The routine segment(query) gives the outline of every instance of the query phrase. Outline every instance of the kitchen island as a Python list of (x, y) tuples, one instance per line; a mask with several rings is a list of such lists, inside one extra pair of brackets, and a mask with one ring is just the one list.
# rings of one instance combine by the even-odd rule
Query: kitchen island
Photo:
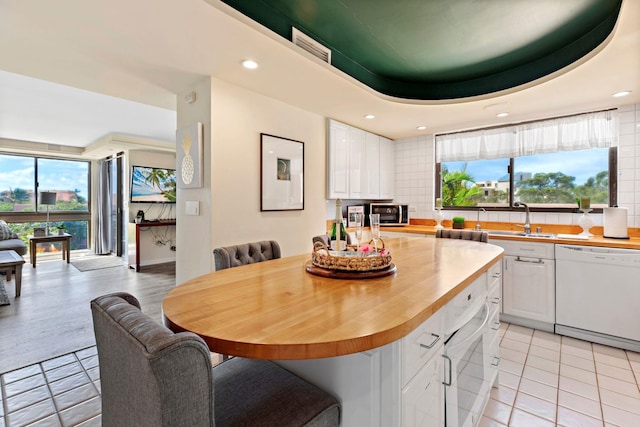
[[(502, 248), (490, 244), (448, 239), (398, 238), (385, 241), (397, 270), (393, 275), (371, 279), (334, 279), (309, 274), (305, 268), (310, 259), (310, 253), (213, 272), (181, 284), (168, 293), (162, 303), (164, 323), (174, 331), (190, 331), (202, 336), (212, 351), (223, 354), (272, 360), (336, 396), (341, 404), (342, 426), (442, 426), (444, 421), (444, 341), (446, 318), (468, 302), (472, 293), (484, 301), (488, 288), (499, 289), (495, 284), (501, 268)], [(488, 398), (490, 384), (483, 388), (480, 405), (474, 416), (478, 417)], [(486, 358), (494, 364), (497, 353)], [(490, 324), (497, 330), (495, 315)], [(496, 382), (494, 373), (487, 382)], [(497, 340), (493, 340), (490, 344), (497, 349)]]
[[(472, 298), (485, 300), (491, 275), (501, 268), (502, 248), (485, 243), (448, 239), (398, 238), (385, 241), (397, 270), (393, 275), (371, 279), (334, 279), (309, 274), (305, 268), (311, 257), (307, 254), (262, 262), (210, 273), (181, 284), (168, 293), (162, 304), (164, 323), (174, 331), (191, 331), (202, 337), (212, 351), (223, 354), (272, 360), (336, 396), (342, 405), (342, 426), (384, 426), (443, 425), (444, 401), (444, 341), (446, 318), (457, 315)], [(490, 385), (483, 388), (476, 414), (488, 397)]]

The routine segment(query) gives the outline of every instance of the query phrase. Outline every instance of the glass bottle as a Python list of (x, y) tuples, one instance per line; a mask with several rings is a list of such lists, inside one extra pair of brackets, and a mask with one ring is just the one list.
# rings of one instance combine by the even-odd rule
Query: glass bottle
[(330, 239), (331, 250), (338, 251), (342, 251), (346, 250), (347, 240), (347, 234), (342, 214), (342, 204), (341, 199), (336, 199), (336, 213), (334, 221), (331, 228), (329, 237)]

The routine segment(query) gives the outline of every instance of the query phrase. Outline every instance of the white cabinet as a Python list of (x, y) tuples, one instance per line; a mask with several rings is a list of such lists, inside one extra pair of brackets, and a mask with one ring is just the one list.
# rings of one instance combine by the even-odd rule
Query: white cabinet
[(394, 199), (395, 177), (395, 149), (394, 142), (386, 138), (380, 137), (380, 145), (379, 155), (380, 159), (379, 176), (379, 199)]
[(555, 320), (555, 271), (554, 248), (552, 244), (532, 242), (510, 241), (491, 241), (505, 248), (505, 255), (503, 259), (503, 319), (513, 323), (553, 332)]
[(327, 198), (332, 199), (340, 198), (347, 199), (392, 199), (395, 182), (395, 155), (393, 141), (348, 125), (329, 119), (329, 133), (327, 164)]
[(444, 408), (442, 384), (443, 357), (434, 357), (431, 361), (427, 363), (402, 391), (402, 426), (430, 427), (439, 426), (443, 426), (444, 414)]
[(381, 160), (380, 143), (381, 138), (377, 135), (366, 132), (365, 136), (366, 168), (367, 198), (379, 198), (381, 177), (379, 172)]
[(345, 125), (334, 121), (330, 121), (329, 131), (328, 170), (328, 198), (349, 198), (349, 166), (348, 162), (349, 148), (349, 128)]
[(348, 173), (349, 193), (348, 198), (353, 199), (359, 199), (367, 197), (368, 192), (367, 173), (367, 167), (365, 145), (365, 132), (359, 129), (348, 127), (348, 159), (347, 163)]

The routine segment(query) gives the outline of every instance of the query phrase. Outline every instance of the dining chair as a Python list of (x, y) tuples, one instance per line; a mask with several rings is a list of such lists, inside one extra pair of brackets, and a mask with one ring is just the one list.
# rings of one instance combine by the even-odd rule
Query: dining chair
[(279, 245), (275, 240), (264, 241), (241, 244), (232, 246), (215, 248), (213, 252), (216, 271), (248, 264), (281, 258), (281, 251)]
[(488, 232), (484, 231), (468, 230), (442, 229), (437, 229), (435, 238), (443, 238), (456, 239), (476, 241), (485, 243), (488, 242)]
[(102, 425), (111, 427), (204, 426), (338, 426), (340, 421), (340, 405), (334, 397), (270, 361), (235, 357), (212, 368), (209, 349), (201, 337), (189, 332), (175, 333), (152, 319), (141, 311), (139, 301), (128, 293), (116, 293), (102, 296), (90, 301), (97, 347), (102, 401)]

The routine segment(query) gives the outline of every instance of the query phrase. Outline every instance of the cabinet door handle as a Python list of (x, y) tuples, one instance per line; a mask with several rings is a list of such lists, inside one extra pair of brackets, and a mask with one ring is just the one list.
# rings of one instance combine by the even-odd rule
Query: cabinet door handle
[(436, 334), (432, 333), (430, 334), (434, 337), (436, 338), (428, 345), (427, 344), (419, 343), (420, 347), (427, 349), (431, 349), (440, 339), (440, 336)]
[(498, 297), (494, 297), (492, 298), (491, 299), (491, 303), (494, 304), (499, 304), (502, 298)]
[(446, 378), (444, 382), (442, 383), (446, 386), (451, 386), (452, 372), (452, 362), (450, 358), (446, 355), (443, 354), (442, 357), (446, 359), (449, 363), (448, 364), (448, 376), (449, 380), (447, 383)]
[(541, 259), (536, 260), (538, 261), (532, 260), (527, 260), (521, 259), (518, 255), (514, 261), (518, 262), (529, 263), (540, 264), (544, 264), (544, 261)]
[(491, 276), (494, 278), (499, 278), (501, 277), (501, 273), (495, 273)]
[(493, 323), (497, 326), (496, 327), (492, 327), (491, 329), (496, 331), (499, 330), (500, 326), (500, 322), (495, 322)]
[(500, 358), (496, 356), (494, 356), (494, 362), (491, 363), (492, 366), (498, 366), (500, 362)]

